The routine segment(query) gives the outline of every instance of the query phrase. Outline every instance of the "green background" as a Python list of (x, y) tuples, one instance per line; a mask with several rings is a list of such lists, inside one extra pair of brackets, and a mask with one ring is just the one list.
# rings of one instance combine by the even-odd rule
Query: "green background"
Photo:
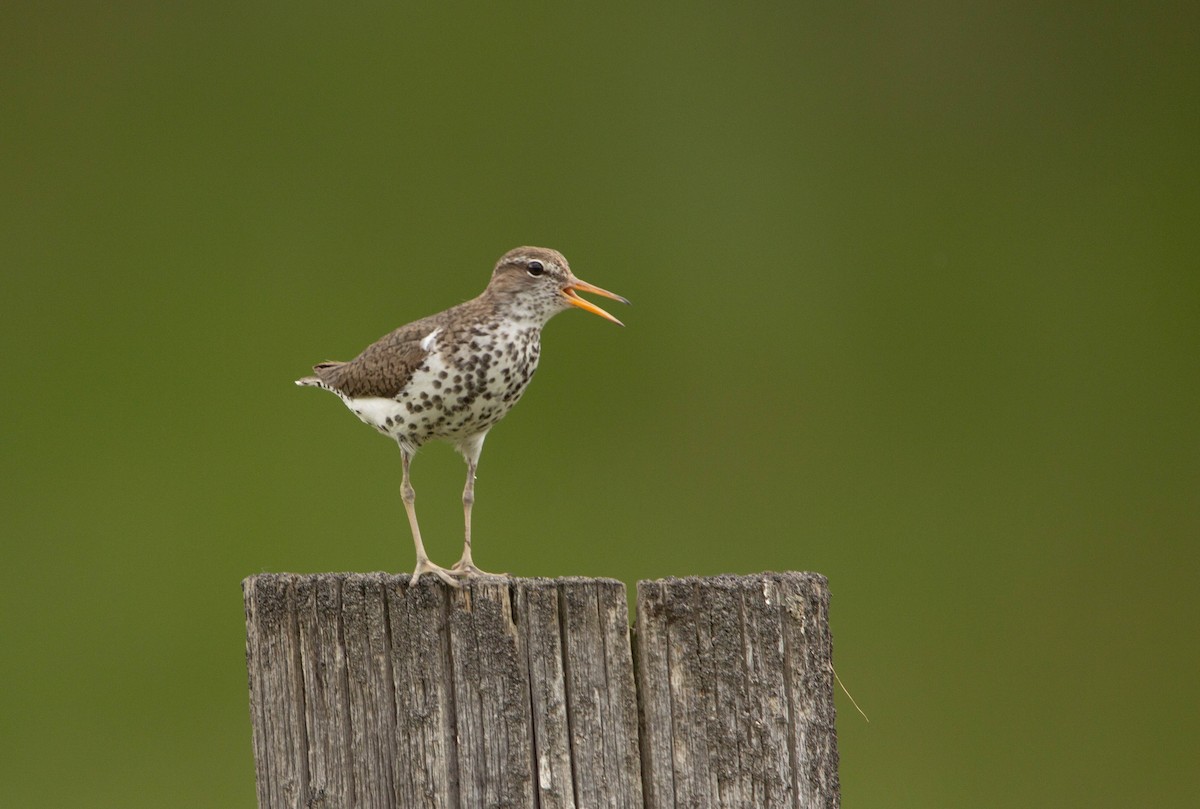
[[(478, 294), (499, 254), (522, 243), (562, 249), (579, 277), (630, 297), (625, 330), (575, 311), (547, 326), (540, 374), (521, 404), (489, 437), (476, 492), (476, 561), (524, 575), (643, 578), (784, 569), (820, 571), (830, 577), (837, 671), (872, 720), (867, 724), (839, 694), (843, 797), (848, 807), (1191, 806), (1200, 792), (1200, 593), (1200, 47), (1195, 3), (958, 3), (475, 5), (211, 3), (6, 3), (0, 13), (0, 280), (3, 350), (0, 802), (11, 807), (249, 807), (255, 805), (239, 580), (258, 571), (411, 570), (412, 549), (399, 498), (400, 454), (326, 394), (291, 385), (315, 360), (346, 359), (391, 328)], [(422, 524), (435, 561), (457, 559), (463, 465), (447, 446), (433, 445), (413, 465)]]

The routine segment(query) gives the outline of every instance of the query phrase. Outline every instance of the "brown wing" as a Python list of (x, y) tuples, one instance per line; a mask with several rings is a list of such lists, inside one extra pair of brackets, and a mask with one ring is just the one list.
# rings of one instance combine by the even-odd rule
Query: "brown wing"
[(397, 329), (369, 346), (356, 358), (348, 362), (326, 362), (314, 366), (314, 373), (325, 385), (353, 398), (368, 397), (393, 398), (402, 390), (428, 353), (419, 342), (435, 328), (435, 324), (418, 321)]

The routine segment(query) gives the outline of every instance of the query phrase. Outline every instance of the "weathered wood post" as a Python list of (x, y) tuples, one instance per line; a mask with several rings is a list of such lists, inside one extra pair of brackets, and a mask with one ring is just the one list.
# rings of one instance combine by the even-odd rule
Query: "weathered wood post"
[(429, 579), (410, 589), (406, 577), (380, 574), (262, 574), (244, 580), (249, 680), (259, 806), (263, 809), (290, 807), (539, 807), (543, 809), (609, 807), (835, 807), (839, 805), (826, 582), (812, 573), (644, 581), (638, 586), (637, 668), (631, 647), (625, 587), (618, 581), (595, 579), (480, 580), (456, 591)]
[(835, 807), (840, 804), (827, 583), (819, 574), (791, 574), (658, 580), (639, 583), (637, 607), (637, 677), (641, 715), (643, 770), (646, 807)]

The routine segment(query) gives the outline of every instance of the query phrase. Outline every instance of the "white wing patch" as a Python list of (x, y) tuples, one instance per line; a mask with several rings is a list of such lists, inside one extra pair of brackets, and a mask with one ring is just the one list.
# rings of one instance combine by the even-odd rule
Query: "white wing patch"
[(421, 349), (427, 352), (431, 351), (435, 343), (437, 337), (442, 330), (442, 327), (437, 327), (427, 335), (421, 339), (420, 344)]

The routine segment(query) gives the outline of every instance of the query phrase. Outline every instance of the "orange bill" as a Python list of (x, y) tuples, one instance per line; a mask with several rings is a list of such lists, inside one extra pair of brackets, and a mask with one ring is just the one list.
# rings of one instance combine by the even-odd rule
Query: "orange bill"
[(598, 295), (627, 304), (629, 304), (628, 300), (621, 296), (585, 282), (575, 279), (562, 289), (562, 293), (569, 303), (584, 310), (600, 316), (618, 325), (624, 325), (618, 319), (594, 304), (580, 297), (576, 293), (580, 291)]

